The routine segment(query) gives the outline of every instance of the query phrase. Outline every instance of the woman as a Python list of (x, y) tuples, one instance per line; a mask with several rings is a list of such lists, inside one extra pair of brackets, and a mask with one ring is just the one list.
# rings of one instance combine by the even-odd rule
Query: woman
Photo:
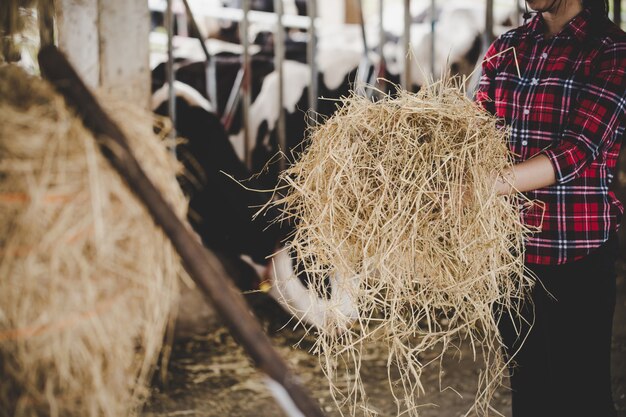
[(519, 330), (519, 319), (501, 319), (502, 335), (510, 355), (517, 352), (511, 378), (514, 417), (607, 417), (616, 415), (611, 394), (610, 367), (611, 330), (615, 299), (615, 259), (618, 252), (615, 233), (623, 213), (623, 207), (609, 190), (626, 124), (626, 35), (609, 20), (607, 2), (599, 0), (527, 0), (535, 15), (528, 23), (499, 37), (490, 48), (483, 64), (483, 76), (475, 98), (484, 108), (503, 119), (511, 128), (510, 148), (518, 160), (512, 170), (500, 174), (495, 182), (498, 193), (508, 194), (517, 189), (538, 203), (523, 213), (524, 222), (537, 230), (526, 242), (525, 261), (538, 280), (524, 314), (533, 327)]

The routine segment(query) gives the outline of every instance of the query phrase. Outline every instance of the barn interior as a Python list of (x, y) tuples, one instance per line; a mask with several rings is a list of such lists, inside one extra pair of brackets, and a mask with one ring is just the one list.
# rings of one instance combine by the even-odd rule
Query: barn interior
[[(444, 77), (455, 77), (471, 99), (479, 82), (483, 55), (496, 37), (526, 22), (525, 1), (518, 0), (3, 0), (0, 6), (0, 90), (5, 92), (7, 112), (0, 138), (0, 280), (0, 356), (0, 417), (8, 416), (241, 416), (288, 416), (399, 415), (399, 403), (389, 382), (388, 350), (384, 343), (371, 345), (362, 359), (363, 377), (369, 399), (367, 412), (338, 404), (315, 350), (315, 329), (327, 323), (327, 307), (342, 296), (329, 277), (328, 291), (312, 303), (308, 298), (306, 276), (287, 245), (295, 226), (279, 222), (281, 208), (267, 204), (276, 196), (280, 175), (306, 148), (311, 129), (334, 116), (343, 97), (354, 94), (374, 101), (402, 90), (415, 91)], [(425, 391), (420, 397), (419, 417), (471, 416), (480, 370), (470, 345), (445, 356), (445, 373), (436, 368), (422, 376)], [(58, 114), (81, 118), (89, 132), (72, 127), (67, 136), (88, 137), (90, 141), (52, 147), (78, 146), (81, 150), (60, 164), (54, 178), (84, 177), (80, 199), (68, 197), (67, 184), (51, 189), (40, 188), (52, 154), (29, 158), (48, 143), (45, 135), (65, 136), (43, 122), (60, 125)], [(612, 350), (613, 397), (619, 417), (626, 417), (626, 225), (622, 220)], [(99, 383), (71, 386), (62, 379), (82, 370), (70, 366), (74, 354), (107, 370), (94, 374)], [(56, 237), (57, 206), (89, 205), (102, 208), (78, 211), (62, 225), (88, 224)], [(493, 415), (511, 416), (510, 392), (505, 383), (492, 398)], [(626, 153), (623, 147), (614, 183), (614, 193), (626, 204)], [(28, 114), (42, 100), (56, 103), (53, 94), (64, 96), (72, 110)], [(47, 301), (45, 273), (51, 264), (64, 280), (52, 303)], [(610, 18), (624, 29), (626, 0), (610, 0)], [(36, 147), (10, 148), (14, 130), (22, 126), (16, 137), (43, 137)], [(117, 251), (106, 251), (96, 243), (112, 229), (128, 228), (112, 240)], [(31, 222), (44, 216), (38, 234), (26, 241), (19, 236), (35, 233), (15, 222)], [(142, 316), (124, 336), (112, 330), (126, 325), (125, 314)], [(140, 138), (158, 137), (161, 149), (135, 147)], [(123, 347), (130, 348), (131, 356), (107, 356), (106, 346)], [(72, 99), (63, 82), (68, 79), (86, 89)], [(126, 165), (129, 158), (148, 172), (143, 180)], [(112, 284), (77, 285), (93, 274)], [(117, 182), (120, 175), (132, 192), (102, 185)], [(58, 88), (54, 94), (35, 83), (43, 78)], [(124, 386), (122, 398), (104, 388), (113, 384)], [(88, 264), (78, 273), (64, 266), (66, 262)], [(101, 198), (124, 202), (118, 206), (99, 206)], [(290, 276), (300, 279), (299, 287), (284, 284)], [(143, 193), (151, 179), (156, 183), (153, 194)], [(32, 289), (16, 284), (32, 276)], [(111, 265), (127, 263), (129, 268), (114, 272)], [(420, 358), (423, 362), (441, 359), (434, 353)], [(133, 242), (135, 224), (144, 238)], [(101, 267), (99, 251), (111, 256)], [(20, 189), (9, 179), (21, 174)], [(125, 154), (129, 142), (137, 160)], [(41, 119), (42, 129), (26, 128)], [(98, 138), (116, 136), (122, 126), (115, 143)], [(22, 69), (21, 76), (6, 67)], [(131, 265), (154, 264), (151, 269)]]

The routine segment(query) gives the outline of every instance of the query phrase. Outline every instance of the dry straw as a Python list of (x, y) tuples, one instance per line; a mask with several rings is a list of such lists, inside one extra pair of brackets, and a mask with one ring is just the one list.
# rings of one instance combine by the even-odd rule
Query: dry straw
[[(422, 89), (417, 95), (404, 92), (373, 102), (357, 95), (342, 100), (339, 112), (318, 127), (312, 129), (310, 142), (282, 177), (287, 192), (274, 203), (284, 208), (283, 219), (297, 225), (290, 245), (313, 286), (323, 293), (327, 274), (337, 274), (355, 301), (358, 311), (347, 331), (342, 328), (350, 321), (343, 299), (327, 315), (327, 327), (319, 329), (316, 348), (338, 404), (349, 407), (352, 414), (375, 414), (368, 402), (361, 375), (364, 348), (368, 342), (385, 343), (389, 350), (389, 381), (397, 401), (399, 414), (419, 415), (419, 395), (424, 392), (420, 377), (428, 365), (440, 366), (444, 353), (467, 342), (475, 356), (484, 362), (472, 411), (480, 415), (488, 414), (490, 400), (506, 369), (500, 354), (502, 342), (497, 330), (497, 320), (503, 310), (516, 309), (531, 284), (523, 265), (523, 240), (527, 231), (521, 222), (517, 208), (521, 196), (496, 197), (491, 178), (513, 164), (506, 142), (507, 133), (494, 118), (477, 107), (454, 82), (441, 82)], [(426, 364), (424, 352), (439, 352)]]
[[(119, 417), (132, 414), (145, 398), (147, 383), (160, 350), (171, 307), (176, 298), (177, 281), (180, 265), (171, 246), (144, 209), (101, 155), (92, 136), (47, 83), (11, 66), (1, 66), (0, 71), (0, 373), (0, 416), (44, 416)], [(130, 137), (132, 148), (150, 176), (182, 217), (187, 205), (174, 177), (178, 168), (160, 138), (153, 134), (153, 116), (130, 106), (105, 100), (106, 107)]]

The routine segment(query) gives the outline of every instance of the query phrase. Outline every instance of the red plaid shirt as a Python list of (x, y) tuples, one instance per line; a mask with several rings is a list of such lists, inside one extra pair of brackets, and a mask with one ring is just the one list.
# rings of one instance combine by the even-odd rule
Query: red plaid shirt
[(519, 163), (543, 152), (552, 162), (557, 180), (555, 185), (526, 193), (530, 199), (544, 202), (522, 213), (525, 224), (541, 228), (526, 241), (526, 262), (534, 264), (561, 264), (582, 258), (608, 239), (611, 232), (617, 229), (624, 209), (609, 188), (613, 178), (621, 142), (626, 126), (626, 34), (608, 20), (592, 32), (589, 10), (584, 10), (567, 24), (560, 33), (549, 39), (544, 39), (544, 22), (541, 15), (537, 15), (527, 24), (503, 34), (490, 46), (483, 64), (483, 75), (475, 98), (485, 109), (501, 118), (511, 129), (510, 148)]

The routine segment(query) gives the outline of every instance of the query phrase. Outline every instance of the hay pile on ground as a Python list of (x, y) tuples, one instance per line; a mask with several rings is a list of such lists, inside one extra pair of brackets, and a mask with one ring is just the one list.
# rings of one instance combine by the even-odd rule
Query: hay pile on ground
[[(101, 155), (93, 138), (47, 83), (11, 66), (2, 66), (0, 70), (0, 373), (1, 416), (40, 416), (121, 417), (131, 414), (146, 396), (146, 385), (160, 350), (170, 310), (176, 298), (180, 265), (166, 237), (156, 228), (148, 214)], [(175, 179), (177, 167), (160, 139), (153, 134), (153, 116), (128, 105), (110, 104), (106, 106), (132, 140), (130, 145), (150, 176), (182, 217), (187, 205)]]
[[(443, 354), (459, 343), (470, 343), (475, 352), (482, 351), (485, 364), (480, 378), (475, 407), (480, 416), (486, 414), (491, 395), (500, 382), (505, 368), (500, 355), (501, 340), (497, 331), (497, 319), (492, 313), (515, 307), (532, 283), (524, 274), (522, 243), (526, 230), (520, 221), (517, 207), (521, 196), (499, 197), (494, 194), (492, 176), (513, 164), (506, 143), (507, 132), (497, 127), (497, 120), (481, 110), (454, 85), (438, 83), (415, 95), (404, 92), (375, 102), (356, 96), (344, 99), (340, 110), (322, 125), (312, 130), (310, 143), (282, 178), (288, 192), (274, 204), (284, 206), (284, 220), (292, 221), (296, 226), (291, 246), (313, 286), (323, 293), (327, 274), (338, 274), (356, 301), (358, 309), (357, 323), (346, 331), (339, 329), (343, 323), (335, 321), (319, 331), (317, 350), (331, 383), (347, 376), (352, 381), (346, 389), (335, 389), (336, 400), (353, 404), (353, 413), (368, 413), (367, 398), (359, 374), (364, 344), (373, 341), (385, 343), (389, 349), (390, 382), (397, 397), (399, 412), (406, 409), (409, 415), (418, 415), (419, 395), (424, 390), (419, 378), (428, 364), (422, 362), (422, 353), (435, 349)], [(341, 317), (342, 305), (327, 317)]]

